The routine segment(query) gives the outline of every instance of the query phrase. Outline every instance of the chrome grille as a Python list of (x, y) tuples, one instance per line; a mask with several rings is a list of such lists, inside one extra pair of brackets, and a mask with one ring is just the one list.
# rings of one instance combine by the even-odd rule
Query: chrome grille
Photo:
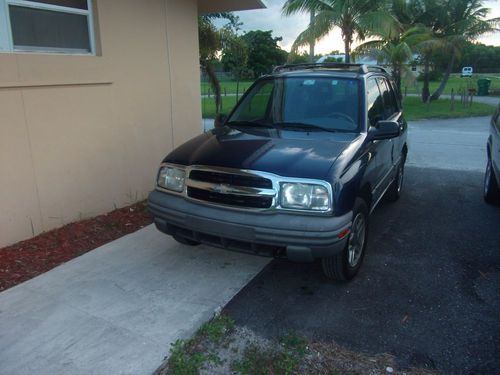
[(274, 198), (277, 194), (273, 187), (273, 182), (269, 179), (246, 172), (237, 173), (216, 171), (212, 170), (191, 169), (186, 182), (187, 192), (187, 196), (193, 199), (204, 201), (211, 203), (246, 208), (266, 209), (272, 207)]
[(189, 177), (192, 180), (215, 183), (233, 185), (233, 186), (250, 187), (265, 188), (272, 189), (272, 181), (266, 178), (260, 177), (261, 176), (242, 175), (230, 173), (222, 173), (214, 171), (196, 170), (191, 170)]

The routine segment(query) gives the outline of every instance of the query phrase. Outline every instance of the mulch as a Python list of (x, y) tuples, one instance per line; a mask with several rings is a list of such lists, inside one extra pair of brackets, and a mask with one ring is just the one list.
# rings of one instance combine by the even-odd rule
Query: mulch
[(136, 204), (115, 210), (109, 213), (92, 218), (68, 224), (60, 228), (46, 232), (32, 238), (0, 249), (0, 292), (43, 273), (57, 266), (109, 242), (149, 225), (152, 221), (145, 202), (141, 202)]

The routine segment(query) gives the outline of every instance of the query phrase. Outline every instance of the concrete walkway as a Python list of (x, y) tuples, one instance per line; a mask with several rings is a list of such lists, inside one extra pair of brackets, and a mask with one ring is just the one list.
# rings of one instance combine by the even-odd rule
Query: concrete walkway
[(223, 306), (267, 264), (268, 259), (225, 251), (203, 246), (189, 247), (178, 244), (171, 238), (158, 232), (152, 225), (137, 232), (112, 242), (0, 294), (0, 375), (27, 374), (47, 375), (68, 374), (150, 374), (161, 364), (174, 340), (188, 337), (219, 308)]

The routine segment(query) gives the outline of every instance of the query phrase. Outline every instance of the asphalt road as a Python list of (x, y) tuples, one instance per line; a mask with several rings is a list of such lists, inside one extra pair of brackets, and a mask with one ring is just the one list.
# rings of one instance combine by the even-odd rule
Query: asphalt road
[[(371, 216), (369, 245), (364, 264), (357, 278), (347, 285), (331, 282), (322, 277), (320, 264), (297, 264), (282, 260), (273, 261), (229, 303), (225, 310), (241, 325), (245, 325), (265, 337), (277, 337), (292, 331), (317, 340), (334, 340), (350, 349), (372, 353), (390, 353), (395, 355), (402, 366), (416, 366), (432, 368), (445, 373), (498, 373), (500, 366), (500, 216), (500, 208), (489, 206), (482, 200), (482, 162), (487, 130), (487, 118), (446, 123), (436, 122), (431, 129), (426, 121), (411, 124), (412, 146), (405, 179), (404, 194), (397, 203), (382, 203)], [(472, 131), (466, 121), (477, 126)], [(449, 150), (447, 159), (442, 147)], [(452, 142), (445, 134), (452, 134)]]
[(407, 165), (423, 168), (435, 168), (451, 170), (474, 171), (484, 172), (486, 164), (486, 140), (488, 136), (489, 117), (476, 117), (472, 118), (437, 120), (423, 120), (410, 123), (409, 139), (408, 137), (410, 151)]

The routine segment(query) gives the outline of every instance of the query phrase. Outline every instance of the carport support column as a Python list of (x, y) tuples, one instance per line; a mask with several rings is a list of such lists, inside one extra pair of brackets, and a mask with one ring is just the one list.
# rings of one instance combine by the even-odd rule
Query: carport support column
[(167, 72), (170, 76), (170, 82), (172, 111), (171, 115), (172, 127), (173, 146), (176, 147), (192, 137), (200, 133), (201, 113), (200, 96), (201, 98), (199, 63), (198, 22), (198, 13), (197, 0), (165, 0), (167, 44), (168, 48), (168, 68)]

